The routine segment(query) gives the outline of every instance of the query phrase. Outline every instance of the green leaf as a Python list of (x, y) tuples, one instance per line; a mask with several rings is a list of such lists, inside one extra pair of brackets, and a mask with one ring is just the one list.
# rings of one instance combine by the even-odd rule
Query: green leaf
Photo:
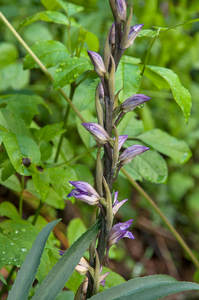
[(159, 129), (155, 129), (148, 131), (138, 136), (137, 137), (137, 138), (158, 151), (170, 157), (175, 161), (182, 164), (188, 161), (192, 155), (191, 151), (188, 146), (186, 142), (182, 140), (178, 140), (178, 139)]
[(86, 38), (85, 40), (88, 45), (89, 49), (90, 50), (96, 52), (98, 52), (99, 48), (99, 41), (97, 36), (93, 33), (89, 31), (87, 31)]
[(39, 20), (41, 20), (47, 22), (52, 22), (60, 24), (67, 25), (68, 27), (69, 23), (68, 18), (63, 14), (61, 12), (53, 11), (43, 11), (35, 14), (26, 18), (22, 21), (20, 23), (18, 30), (23, 27), (35, 22)]
[(0, 104), (7, 104), (6, 108), (12, 112), (16, 118), (15, 119), (15, 123), (17, 118), (20, 118), (24, 120), (27, 126), (29, 126), (34, 116), (39, 113), (38, 109), (38, 105), (42, 105), (44, 106), (51, 112), (48, 106), (43, 100), (40, 96), (34, 95), (16, 94), (12, 94), (14, 95), (8, 95), (0, 96)]
[(41, 161), (44, 162), (48, 160), (52, 155), (52, 148), (53, 148), (51, 143), (49, 142), (41, 142), (39, 147), (41, 155)]
[(7, 283), (5, 279), (1, 273), (0, 274), (0, 279), (6, 286), (7, 284)]
[[(77, 124), (77, 126), (78, 132), (82, 140), (87, 148), (93, 147), (96, 143), (95, 139), (92, 136), (81, 124), (82, 122), (78, 119), (80, 118), (76, 118)], [(81, 112), (81, 113), (84, 119), (88, 121), (86, 122), (93, 122), (97, 123), (97, 120), (93, 116), (88, 110), (85, 110)]]
[(142, 29), (138, 35), (138, 37), (154, 37), (158, 35), (159, 35), (159, 31), (157, 30), (158, 31), (146, 29)]
[(81, 110), (86, 110), (88, 107), (96, 105), (95, 104), (95, 94), (97, 86), (100, 81), (100, 79), (95, 79), (93, 83), (91, 84), (87, 90), (87, 92), (85, 96), (82, 101), (81, 108)]
[(89, 166), (79, 164), (75, 164), (74, 166), (73, 164), (73, 169), (74, 169), (78, 177), (78, 180), (83, 181), (85, 180), (86, 177), (86, 182), (92, 185), (93, 187), (94, 183), (94, 178), (92, 173), (88, 167)]
[[(168, 172), (167, 165), (165, 161), (161, 155), (157, 152), (152, 150), (150, 150), (134, 158), (130, 164), (128, 170), (132, 168), (131, 172), (134, 170), (140, 174), (143, 178), (151, 182), (156, 183), (165, 183), (166, 180), (168, 176)], [(137, 144), (141, 144), (141, 143), (134, 141), (127, 141), (125, 145), (125, 146), (128, 145), (129, 146)]]
[(66, 235), (70, 245), (74, 243), (87, 229), (83, 222), (80, 218), (75, 218), (70, 221), (68, 226), (67, 227), (67, 233)]
[(77, 5), (76, 5), (72, 3), (66, 2), (62, 0), (56, 0), (56, 2), (58, 2), (62, 8), (66, 11), (68, 17), (69, 16), (70, 16), (76, 13), (80, 12), (84, 10), (84, 7)]
[(65, 60), (65, 62), (61, 63), (57, 70), (56, 71), (53, 84), (55, 90), (60, 89), (60, 88), (69, 84), (73, 82), (84, 72), (88, 70), (93, 70), (93, 67), (86, 59), (74, 57), (70, 57)]
[[(69, 160), (74, 157), (74, 151), (73, 146), (69, 140), (64, 137), (62, 144), (62, 149), (61, 149), (58, 161), (59, 163), (63, 162), (67, 162), (65, 161)], [(52, 149), (54, 150), (53, 154), (55, 155), (55, 153), (57, 149), (59, 141), (58, 137), (57, 137), (53, 139), (53, 143), (55, 147)]]
[(47, 10), (56, 10), (61, 8), (62, 7), (58, 4), (57, 0), (41, 0), (41, 2)]
[(61, 209), (62, 211), (65, 207), (65, 203), (63, 199), (58, 195), (52, 187), (49, 188), (49, 193), (45, 201), (45, 203), (57, 209)]
[(119, 98), (121, 102), (125, 101), (128, 98), (134, 94), (138, 92), (141, 82), (140, 70), (138, 65), (130, 58), (125, 57), (123, 61), (122, 58), (119, 64), (115, 77), (116, 94), (120, 89), (122, 89), (119, 94)]
[(74, 292), (70, 291), (62, 291), (58, 296), (56, 299), (57, 300), (67, 300), (65, 299), (70, 300), (74, 300), (74, 296), (75, 296)]
[(88, 299), (97, 300), (105, 300), (103, 299), (111, 300), (115, 299), (120, 300), (124, 299), (127, 300), (157, 300), (166, 296), (172, 294), (179, 292), (191, 290), (199, 290), (199, 285), (195, 283), (187, 282), (178, 282), (173, 278), (168, 276), (162, 275), (155, 275), (139, 278), (134, 279), (126, 282), (115, 287), (109, 289)]
[(17, 176), (15, 175), (10, 176), (9, 178), (3, 181), (1, 178), (3, 173), (2, 169), (1, 171), (0, 169), (0, 184), (12, 190), (17, 192), (21, 192), (21, 185), (19, 180)]
[(3, 142), (11, 162), (14, 167), (19, 174), (27, 176), (31, 174), (31, 171), (22, 164), (22, 158), (28, 158), (30, 159), (32, 164), (35, 164), (39, 162), (41, 154), (37, 145), (32, 139), (26, 136), (11, 133), (7, 132), (3, 132)]
[(15, 90), (19, 90), (25, 87), (29, 82), (30, 75), (30, 71), (28, 70), (23, 71), (23, 64), (20, 62), (16, 62), (18, 63), (14, 63), (7, 65), (0, 69), (0, 91), (5, 91), (9, 88), (11, 88)]
[[(137, 135), (142, 133), (143, 131), (144, 133), (144, 126), (142, 120), (140, 120), (136, 119), (136, 115), (135, 112), (130, 112), (127, 114), (125, 114), (125, 116), (119, 124), (117, 128), (119, 136), (120, 135), (128, 135), (129, 137), (130, 138)], [(137, 109), (139, 109), (138, 107)]]
[(5, 216), (11, 219), (20, 219), (20, 217), (16, 208), (13, 204), (7, 201), (5, 201), (0, 204), (0, 214), (2, 217)]
[(81, 258), (91, 242), (97, 234), (99, 225), (100, 224), (96, 223), (88, 230), (68, 249), (49, 273), (44, 280), (37, 290), (35, 294), (31, 300), (54, 300), (60, 292), (60, 291), (64, 286), (68, 279), (79, 262)]
[(46, 199), (48, 195), (49, 191), (49, 178), (48, 174), (45, 170), (45, 169), (41, 172), (40, 172), (35, 168), (34, 167), (34, 172), (32, 174), (32, 178), (36, 189), (39, 194), (40, 194), (42, 202), (44, 202)]
[(18, 52), (17, 47), (13, 44), (5, 42), (1, 42), (3, 43), (0, 43), (0, 55), (1, 59), (0, 64), (0, 68), (1, 68), (9, 64), (14, 62), (18, 57)]
[(48, 142), (52, 140), (54, 137), (59, 136), (67, 130), (65, 129), (63, 129), (63, 121), (62, 123), (58, 123), (50, 125), (47, 125), (43, 127), (36, 133), (39, 140), (43, 140), (44, 142)]
[(183, 112), (185, 119), (186, 124), (190, 115), (191, 107), (191, 96), (188, 90), (183, 86), (182, 85), (178, 76), (171, 70), (166, 68), (153, 66), (147, 66), (147, 70), (148, 69), (155, 73), (164, 80), (169, 86), (173, 94), (175, 100)]
[(17, 275), (17, 277), (8, 296), (8, 300), (14, 299), (17, 300), (26, 300), (33, 282), (39, 266), (44, 249), (47, 240), (50, 233), (53, 228), (60, 220), (55, 220), (50, 223), (44, 227), (40, 233), (38, 235), (32, 247), (26, 257), (24, 261), (22, 266)]
[(116, 286), (125, 282), (127, 281), (123, 278), (123, 277), (118, 274), (114, 272), (110, 269), (106, 267), (103, 266), (103, 268), (101, 274), (101, 275), (107, 272), (110, 272), (108, 276), (106, 277), (105, 282), (105, 289), (108, 289), (114, 286)]
[(5, 181), (16, 172), (16, 171), (11, 163), (6, 151), (4, 151), (0, 153), (0, 168), (2, 168), (0, 180)]
[[(35, 54), (41, 61), (45, 66), (47, 68), (49, 68), (59, 63), (60, 63), (70, 56), (68, 51), (66, 47), (60, 42), (56, 41), (51, 41), (47, 40), (47, 41), (42, 40), (37, 42), (31, 46), (31, 49)], [(24, 57), (23, 65), (24, 69), (25, 69), (40, 68), (30, 54), (26, 54), (25, 59)]]

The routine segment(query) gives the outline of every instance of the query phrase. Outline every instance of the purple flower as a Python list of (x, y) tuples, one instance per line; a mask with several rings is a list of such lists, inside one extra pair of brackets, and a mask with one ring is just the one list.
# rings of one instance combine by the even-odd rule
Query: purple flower
[(145, 24), (139, 24), (137, 25), (131, 26), (129, 32), (127, 40), (125, 44), (125, 49), (126, 49), (133, 44), (133, 43), (135, 39), (138, 35), (144, 25)]
[(114, 225), (111, 229), (109, 233), (107, 247), (107, 258), (108, 256), (108, 252), (111, 246), (115, 244), (122, 238), (126, 237), (131, 239), (135, 239), (132, 233), (131, 232), (126, 230), (126, 229), (130, 227), (133, 221), (133, 219), (130, 220), (124, 223), (118, 223)]
[(136, 94), (132, 96), (125, 100), (121, 105), (122, 110), (125, 114), (126, 113), (130, 111), (133, 111), (136, 107), (142, 104), (151, 99), (151, 98), (146, 96), (142, 94)]
[(125, 0), (115, 0), (116, 9), (117, 19), (118, 21), (125, 22), (127, 17), (127, 9)]
[(128, 135), (122, 135), (120, 136), (119, 137), (119, 145), (118, 150), (120, 150), (128, 137)]
[(80, 181), (68, 181), (77, 189), (74, 189), (69, 193), (67, 197), (74, 197), (87, 203), (90, 205), (95, 205), (99, 203), (100, 196), (92, 186), (86, 182)]
[(118, 190), (116, 193), (115, 191), (114, 198), (112, 209), (113, 214), (115, 215), (116, 213), (119, 209), (128, 199), (125, 199), (119, 202), (117, 199), (118, 197)]
[(134, 157), (135, 158), (137, 155), (141, 154), (150, 149), (150, 148), (140, 145), (134, 145), (132, 146), (131, 146), (124, 150), (119, 157), (119, 161), (121, 165), (124, 165), (130, 163)]
[(110, 138), (107, 132), (98, 124), (94, 123), (89, 123), (89, 122), (87, 123), (81, 123), (86, 129), (87, 130), (96, 138), (99, 142), (104, 144), (108, 142)]
[(103, 61), (101, 56), (97, 53), (92, 51), (87, 51), (93, 65), (94, 69), (99, 76), (104, 76), (107, 72)]

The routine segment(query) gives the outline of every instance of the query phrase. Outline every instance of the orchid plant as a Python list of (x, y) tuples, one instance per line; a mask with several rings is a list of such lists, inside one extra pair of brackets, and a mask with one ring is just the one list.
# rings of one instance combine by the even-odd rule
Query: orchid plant
[[(105, 286), (105, 282), (110, 271), (101, 274), (103, 265), (109, 266), (109, 249), (123, 238), (136, 239), (130, 229), (134, 219), (117, 223), (114, 219), (115, 215), (120, 208), (129, 199), (119, 200), (120, 192), (113, 190), (113, 184), (117, 179), (124, 166), (130, 164), (138, 155), (141, 159), (144, 152), (150, 153), (150, 141), (145, 143), (145, 139), (139, 139), (144, 142), (126, 147), (125, 142), (130, 138), (128, 134), (119, 135), (118, 127), (124, 120), (128, 114), (151, 99), (146, 95), (132, 92), (132, 95), (121, 101), (121, 94), (123, 87), (119, 90), (116, 84), (116, 73), (124, 53), (128, 48), (132, 46), (141, 32), (144, 24), (131, 25), (133, 12), (131, 4), (127, 15), (127, 2), (123, 0), (109, 0), (110, 7), (113, 15), (114, 21), (107, 34), (103, 51), (103, 57), (95, 51), (88, 50), (87, 53), (92, 65), (83, 58), (79, 57), (81, 52), (81, 47), (77, 47), (75, 59), (81, 61), (81, 64), (85, 64), (85, 71), (94, 69), (97, 74), (98, 78), (95, 94), (95, 109), (98, 123), (86, 122), (72, 102), (63, 91), (59, 85), (64, 85), (64, 76), (60, 80), (58, 85), (58, 78), (63, 71), (65, 62), (61, 63), (54, 78), (54, 88), (60, 91), (61, 95), (65, 98), (81, 120), (81, 129), (92, 136), (96, 142), (96, 170), (95, 183), (93, 187), (89, 182), (70, 178), (66, 179), (70, 187), (67, 193), (68, 200), (72, 197), (85, 203), (93, 206), (92, 225), (84, 234), (65, 251), (59, 250), (59, 259), (42, 282), (32, 297), (29, 293), (40, 263), (45, 244), (50, 233), (59, 220), (54, 221), (45, 226), (38, 235), (32, 247), (25, 258), (12, 289), (9, 293), (8, 300), (26, 300), (29, 294), (29, 299), (38, 300), (46, 300), (63, 299), (60, 292), (74, 270), (84, 277), (77, 290), (74, 299), (79, 300), (91, 299), (95, 300), (104, 299), (116, 299), (157, 300), (165, 296), (179, 291), (190, 290), (199, 290), (199, 284), (179, 282), (172, 278), (165, 276), (152, 276), (131, 280), (100, 293), (100, 286)], [(28, 157), (20, 158), (20, 163), (16, 164), (8, 145), (12, 140), (14, 132), (10, 134), (5, 130), (2, 139), (11, 161), (18, 173), (24, 176), (32, 176), (36, 189), (41, 197), (41, 201), (32, 223), (34, 225), (48, 193), (45, 189), (49, 184), (46, 178), (50, 178), (51, 184), (57, 192), (59, 188), (59, 182), (53, 180), (53, 171), (49, 171), (50, 168), (59, 167), (57, 163), (62, 145), (65, 129), (64, 127), (58, 132), (61, 134), (53, 164), (47, 165), (39, 163), (40, 159), (35, 162)], [(52, 79), (45, 67), (27, 46), (28, 52), (48, 77)], [(71, 84), (70, 96), (72, 100), (76, 89), (81, 82), (76, 81), (78, 74), (75, 75)], [(68, 7), (73, 10), (76, 5), (69, 6), (61, 0), (57, 0), (55, 4), (62, 7), (69, 14)], [(41, 131), (37, 133), (35, 128), (31, 128), (36, 140), (40, 141), (45, 134)], [(51, 12), (47, 11), (42, 15), (37, 15), (41, 20), (51, 18)], [(67, 108), (64, 123), (65, 127), (71, 108)], [(197, 260), (185, 247), (195, 264), (199, 265)], [(23, 150), (23, 139), (17, 136), (18, 142)], [(67, 63), (74, 65), (73, 57), (68, 57)], [(82, 256), (89, 247), (89, 259)], [(20, 27), (31, 21), (28, 19), (21, 23)], [(189, 113), (181, 106), (186, 118)], [(9, 25), (17, 38), (21, 41), (17, 34), (11, 26)], [(171, 229), (180, 242), (180, 238), (175, 231)], [(23, 199), (24, 182), (20, 199)], [(7, 21), (1, 15), (5, 25)], [(68, 293), (65, 299), (71, 299)], [(143, 73), (146, 65), (144, 65), (141, 73)], [(26, 57), (25, 64), (30, 58)], [(69, 23), (73, 21), (69, 17)], [(51, 140), (46, 138), (47, 143)], [(55, 14), (54, 18), (59, 15)]]

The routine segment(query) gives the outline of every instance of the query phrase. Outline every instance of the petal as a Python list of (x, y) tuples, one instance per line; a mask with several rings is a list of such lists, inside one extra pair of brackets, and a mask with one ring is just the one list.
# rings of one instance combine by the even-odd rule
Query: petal
[(136, 107), (150, 100), (151, 98), (146, 96), (142, 94), (136, 94), (132, 96), (125, 100), (121, 105), (122, 110), (125, 114), (126, 113), (130, 111), (133, 111)]
[(107, 132), (98, 124), (94, 123), (89, 123), (89, 122), (87, 123), (81, 123), (86, 129), (87, 130), (98, 140), (104, 143), (108, 142), (108, 141), (110, 138)]
[(81, 191), (77, 189), (73, 189), (68, 195), (67, 197), (74, 197), (87, 203), (90, 205), (93, 205), (98, 204), (99, 200), (99, 199), (100, 198), (95, 195), (88, 195), (88, 193)]
[(131, 25), (129, 32), (129, 33), (125, 46), (125, 48), (127, 48), (132, 45), (135, 39), (138, 35), (144, 25), (145, 24), (140, 24), (132, 26)]
[(131, 146), (124, 150), (119, 157), (120, 161), (122, 165), (130, 163), (132, 159), (136, 157), (137, 155), (141, 154), (150, 149), (150, 148), (140, 145), (135, 145)]
[(79, 190), (81, 191), (95, 195), (97, 197), (99, 197), (99, 195), (96, 191), (89, 183), (82, 181), (69, 181), (71, 184)]
[(112, 210), (114, 215), (115, 213), (116, 215), (116, 213), (119, 209), (128, 199), (125, 199), (119, 202), (119, 201), (114, 202), (116, 203), (114, 204), (113, 205)]
[(119, 137), (119, 145), (118, 150), (120, 150), (128, 137), (128, 135), (122, 135), (120, 136)]
[(106, 72), (107, 73), (104, 63), (101, 56), (97, 53), (92, 51), (87, 51), (92, 63), (94, 68), (96, 72), (99, 76), (103, 76)]

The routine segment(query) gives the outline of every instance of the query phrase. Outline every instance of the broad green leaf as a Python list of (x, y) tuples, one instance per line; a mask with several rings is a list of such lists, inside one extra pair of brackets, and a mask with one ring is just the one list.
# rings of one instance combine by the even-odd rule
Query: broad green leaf
[(147, 37), (154, 37), (158, 35), (159, 35), (159, 31), (157, 30), (158, 31), (154, 30), (146, 29), (142, 29), (138, 35), (138, 37), (144, 37), (142, 36)]
[(1, 42), (3, 43), (0, 43), (0, 58), (1, 56), (0, 64), (0, 68), (1, 68), (9, 64), (14, 62), (18, 57), (18, 52), (17, 47), (13, 44), (5, 42)]
[[(64, 137), (62, 144), (62, 149), (61, 149), (58, 161), (59, 163), (70, 160), (70, 159), (74, 157), (74, 151), (72, 143), (67, 139)], [(56, 137), (53, 139), (53, 143), (55, 147), (53, 149), (53, 158), (55, 155), (55, 151), (56, 153), (59, 141), (59, 139), (60, 138)], [(53, 163), (53, 160), (52, 161)]]
[(44, 162), (48, 160), (52, 155), (52, 148), (53, 148), (51, 143), (49, 142), (41, 142), (39, 147), (41, 155), (41, 161)]
[(5, 95), (0, 97), (0, 104), (7, 104), (6, 108), (12, 112), (16, 118), (15, 117), (15, 122), (16, 122), (18, 117), (25, 121), (26, 125), (29, 126), (33, 118), (36, 114), (39, 114), (38, 105), (42, 105), (46, 107), (47, 108), (49, 112), (51, 112), (49, 108), (40, 96), (34, 95), (16, 94), (12, 94), (14, 95)]
[(119, 94), (119, 99), (122, 103), (124, 101), (132, 95), (137, 93), (139, 89), (141, 81), (140, 70), (138, 65), (136, 64), (130, 59), (125, 58), (125, 60), (121, 60), (118, 66), (117, 73), (116, 71), (115, 79), (116, 93), (121, 89), (122, 89)]
[(17, 176), (16, 175), (12, 175), (7, 179), (3, 181), (2, 178), (3, 171), (1, 169), (0, 172), (0, 184), (12, 190), (17, 192), (21, 192), (21, 185), (19, 180)]
[[(140, 174), (143, 178), (151, 182), (156, 183), (165, 183), (166, 180), (168, 176), (168, 172), (167, 165), (165, 161), (161, 155), (157, 152), (153, 150), (149, 150), (134, 158), (130, 164), (128, 164), (129, 166), (128, 170), (130, 170), (131, 168), (130, 174), (134, 170)], [(129, 146), (141, 143), (134, 141), (127, 141), (125, 145), (125, 146)]]
[(1, 273), (0, 274), (0, 279), (6, 286), (7, 284), (7, 283), (5, 279)]
[(166, 296), (172, 294), (179, 292), (191, 290), (199, 290), (199, 284), (194, 283), (190, 282), (179, 282), (173, 278), (165, 275), (155, 275), (139, 278), (133, 279), (126, 282), (115, 287), (109, 289), (88, 299), (97, 300), (105, 300), (103, 299), (110, 300), (124, 300), (122, 299), (129, 300), (157, 300)]
[[(70, 56), (68, 51), (66, 47), (60, 42), (56, 41), (51, 41), (47, 40), (47, 41), (42, 40), (37, 42), (32, 46), (31, 45), (31, 49), (35, 54), (41, 61), (45, 66), (47, 68), (49, 68), (59, 63), (60, 63)], [(23, 65), (24, 69), (28, 69), (37, 68), (39, 67), (35, 61), (31, 56), (30, 54), (26, 54), (25, 59), (24, 57)]]
[[(120, 135), (128, 135), (130, 139), (131, 138), (135, 136), (144, 132), (144, 126), (142, 120), (140, 120), (136, 119), (136, 115), (135, 112), (130, 112), (127, 114), (125, 114), (125, 116), (119, 124), (117, 128), (119, 136)], [(136, 108), (137, 111), (140, 108)]]
[(29, 82), (30, 75), (30, 71), (28, 70), (23, 71), (23, 64), (20, 62), (16, 62), (18, 63), (14, 63), (7, 65), (0, 69), (0, 91), (5, 91), (9, 88), (11, 88), (14, 90), (19, 90), (25, 87)]
[(50, 11), (56, 10), (61, 8), (61, 7), (57, 1), (58, 0), (41, 0), (41, 2), (47, 10), (52, 10)]
[(56, 0), (65, 11), (66, 11), (68, 17), (69, 16), (70, 16), (76, 13), (80, 12), (84, 10), (84, 7), (77, 5), (76, 5), (72, 3), (67, 2), (62, 0)]
[[(30, 136), (30, 133), (25, 122), (19, 117), (15, 118), (17, 117), (11, 111), (6, 108), (0, 110), (0, 123), (5, 126), (4, 131), (7, 131), (12, 133), (19, 134), (26, 136)], [(1, 131), (0, 135), (2, 135), (4, 133)]]
[(155, 73), (164, 80), (169, 86), (173, 94), (175, 100), (180, 107), (184, 115), (185, 121), (187, 124), (190, 115), (191, 107), (191, 96), (188, 90), (183, 86), (182, 85), (178, 76), (171, 70), (166, 68), (153, 66), (146, 66), (148, 67), (146, 68)]
[(74, 57), (69, 57), (71, 58), (67, 58), (64, 62), (62, 62), (56, 71), (53, 84), (55, 90), (60, 89), (60, 88), (69, 84), (73, 82), (84, 72), (88, 70), (93, 70), (93, 67), (86, 59)]
[[(138, 181), (142, 181), (142, 177), (141, 175), (136, 169), (132, 168), (131, 164), (128, 164), (123, 167), (135, 181), (140, 180)], [(126, 179), (126, 177), (120, 170), (119, 175), (120, 175)]]
[(52, 22), (65, 25), (69, 25), (69, 23), (68, 19), (65, 15), (60, 12), (54, 11), (43, 11), (35, 14), (26, 18), (22, 21), (20, 23), (18, 30), (23, 27), (35, 22), (39, 20), (41, 20), (47, 22)]
[(159, 89), (168, 89), (170, 88), (167, 82), (160, 76), (156, 73), (151, 70), (146, 66), (144, 73), (144, 75), (154, 83), (158, 88)]
[(7, 132), (3, 132), (3, 142), (11, 162), (14, 167), (19, 174), (27, 176), (31, 174), (31, 171), (22, 164), (22, 159), (25, 158), (29, 158), (32, 164), (35, 164), (39, 162), (41, 154), (37, 145), (32, 139), (26, 136), (11, 133)]
[(154, 129), (149, 131), (148, 131), (138, 136), (137, 137), (137, 138), (153, 148), (158, 151), (170, 157), (175, 161), (182, 164), (188, 161), (192, 155), (191, 151), (188, 146), (186, 142), (182, 140), (178, 140), (178, 139), (159, 129)]
[(39, 140), (41, 140), (45, 142), (47, 142), (51, 141), (54, 137), (59, 136), (67, 130), (65, 129), (63, 129), (63, 121), (62, 123), (58, 123), (50, 125), (47, 125), (43, 127), (36, 133)]
[(89, 31), (87, 31), (86, 38), (85, 40), (88, 45), (89, 49), (90, 50), (96, 52), (98, 52), (99, 48), (99, 41), (97, 36), (93, 33)]
[[(174, 200), (178, 200), (180, 201), (187, 193), (187, 192), (191, 190), (191, 191), (194, 190), (195, 185), (195, 181), (193, 177), (188, 174), (183, 174), (180, 170), (175, 172), (173, 171), (169, 177), (169, 190), (172, 195), (172, 199)], [(190, 200), (188, 200), (187, 203), (188, 206), (190, 204)]]
[(14, 299), (17, 300), (26, 300), (33, 282), (39, 266), (44, 249), (47, 240), (50, 233), (53, 228), (60, 220), (55, 220), (50, 223), (44, 227), (40, 233), (38, 235), (34, 243), (26, 257), (20, 270), (17, 274), (17, 277), (8, 296), (8, 300)]
[(87, 229), (83, 222), (80, 218), (75, 218), (70, 221), (68, 226), (67, 227), (67, 233), (66, 235), (70, 245), (74, 243)]
[(11, 163), (6, 151), (4, 151), (0, 153), (0, 168), (2, 168), (0, 180), (5, 181), (16, 172), (16, 171)]
[(73, 168), (69, 166), (66, 165), (65, 167), (54, 167), (45, 169), (49, 177), (49, 181), (50, 183), (54, 188), (60, 197), (66, 198), (68, 194), (71, 190), (72, 188), (69, 182), (70, 181), (74, 181), (78, 179), (76, 174)]
[(95, 79), (94, 81), (89, 87), (85, 96), (82, 101), (81, 108), (81, 110), (86, 110), (88, 107), (96, 105), (95, 104), (95, 94), (97, 86), (100, 81), (100, 79)]
[(79, 164), (75, 164), (74, 166), (73, 164), (73, 169), (74, 169), (78, 177), (78, 180), (83, 181), (85, 181), (85, 177), (86, 178), (86, 182), (87, 182), (93, 186), (94, 186), (94, 179), (93, 175), (88, 166)]
[(74, 300), (74, 297), (75, 295), (73, 291), (63, 291), (57, 296), (56, 300), (67, 300), (65, 299), (70, 300)]
[(16, 208), (13, 204), (7, 201), (5, 201), (0, 204), (0, 214), (2, 217), (5, 216), (11, 219), (20, 219), (20, 217)]
[[(48, 174), (45, 170), (45, 169), (41, 172), (40, 172), (35, 168), (34, 167), (34, 172), (32, 173), (32, 177), (35, 187), (37, 191), (40, 195), (43, 202), (45, 201), (48, 195), (49, 191), (49, 178)], [(33, 167), (32, 168), (33, 170)]]
[(68, 249), (49, 273), (44, 280), (37, 290), (35, 294), (31, 300), (54, 300), (58, 295), (62, 289), (80, 260), (90, 243), (94, 238), (97, 235), (99, 223), (96, 223), (88, 230)]

